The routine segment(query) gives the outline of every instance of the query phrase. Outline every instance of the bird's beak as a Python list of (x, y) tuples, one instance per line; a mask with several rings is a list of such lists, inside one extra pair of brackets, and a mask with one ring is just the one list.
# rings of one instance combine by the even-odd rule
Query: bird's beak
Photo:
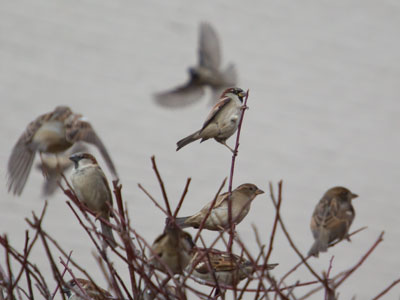
[(358, 197), (358, 195), (353, 193), (352, 192), (351, 198), (353, 199)]
[(79, 159), (78, 156), (74, 154), (75, 155), (71, 155), (69, 158), (70, 160), (76, 163), (80, 160)]
[(256, 194), (257, 195), (262, 194), (265, 192), (263, 190), (257, 189)]
[(69, 288), (64, 286), (61, 288), (61, 289), (63, 293), (67, 295), (68, 299), (71, 295), (71, 292)]
[(239, 97), (244, 98), (247, 96), (247, 93), (244, 91), (239, 93)]

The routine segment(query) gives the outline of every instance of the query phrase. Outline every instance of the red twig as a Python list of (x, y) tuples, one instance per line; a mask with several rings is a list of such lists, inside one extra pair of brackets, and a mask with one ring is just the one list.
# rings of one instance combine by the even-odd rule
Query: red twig
[(232, 247), (234, 236), (235, 231), (234, 224), (232, 221), (232, 202), (231, 198), (233, 179), (235, 166), (236, 158), (238, 154), (240, 135), (245, 111), (247, 108), (247, 102), (249, 94), (249, 90), (247, 90), (246, 95), (242, 109), (243, 110), (241, 115), (240, 118), (238, 126), (235, 146), (233, 155), (232, 156), (232, 160), (230, 174), (229, 178), (228, 191), (229, 194), (228, 199), (228, 220), (230, 228), (230, 237), (228, 245), (228, 251), (230, 252), (232, 251)]

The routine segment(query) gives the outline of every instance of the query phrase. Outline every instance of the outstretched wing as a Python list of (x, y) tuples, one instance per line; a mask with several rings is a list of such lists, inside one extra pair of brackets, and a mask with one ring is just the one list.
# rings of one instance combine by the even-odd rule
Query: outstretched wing
[(94, 130), (89, 122), (85, 121), (80, 114), (73, 114), (66, 122), (66, 139), (72, 143), (83, 141), (95, 145), (98, 149), (110, 170), (115, 177), (118, 177), (117, 171), (111, 158), (103, 143)]
[(218, 37), (215, 31), (212, 26), (208, 23), (200, 23), (199, 50), (199, 65), (214, 70), (218, 70), (221, 63), (221, 55), (219, 42)]
[(179, 86), (172, 90), (155, 94), (154, 99), (158, 105), (165, 107), (171, 108), (184, 107), (194, 103), (200, 99), (204, 94), (204, 89), (202, 85), (196, 83), (191, 80), (189, 80), (186, 84)]

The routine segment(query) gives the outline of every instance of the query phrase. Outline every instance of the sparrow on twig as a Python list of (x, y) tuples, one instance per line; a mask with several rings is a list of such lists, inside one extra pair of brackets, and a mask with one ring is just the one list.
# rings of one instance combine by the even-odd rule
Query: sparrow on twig
[[(74, 168), (70, 177), (73, 189), (79, 201), (85, 205), (96, 214), (96, 218), (101, 217), (108, 222), (111, 216), (112, 196), (108, 182), (102, 170), (98, 164), (94, 156), (88, 153), (78, 153), (71, 156), (70, 159), (74, 164)], [(107, 241), (111, 246), (115, 247), (116, 245), (115, 239), (113, 235), (112, 228), (101, 220), (101, 224), (102, 232)]]
[[(76, 281), (72, 278), (62, 289), (62, 290), (69, 300), (84, 300), (88, 299), (97, 300), (107, 300), (114, 299), (109, 292), (95, 285), (91, 281), (77, 277)], [(82, 292), (81, 287), (83, 290)]]
[(227, 88), (222, 94), (218, 103), (213, 107), (201, 129), (177, 142), (177, 151), (188, 144), (200, 139), (202, 142), (207, 140), (213, 138), (218, 142), (222, 144), (234, 152), (234, 150), (226, 144), (226, 140), (234, 134), (238, 127), (241, 116), (243, 112), (243, 99), (248, 94), (239, 88)]
[[(193, 252), (193, 257), (190, 263), (185, 269), (185, 273), (190, 273), (202, 283), (215, 284), (215, 278), (219, 284), (222, 284), (228, 286), (232, 286), (253, 274), (255, 270), (264, 268), (261, 266), (255, 266), (249, 261), (244, 258), (234, 254), (214, 249), (195, 248)], [(278, 264), (268, 264), (264, 270), (273, 270)]]
[[(209, 214), (204, 224), (204, 228), (209, 230), (220, 231), (229, 228), (229, 222), (228, 201), (229, 193), (227, 192), (218, 196), (214, 206), (210, 211), (212, 201), (206, 205), (197, 213), (191, 216), (178, 218), (176, 220), (176, 224), (182, 228), (189, 227), (199, 228), (200, 225), (207, 214)], [(241, 185), (232, 191), (231, 197), (232, 209), (232, 222), (235, 224), (239, 224), (249, 212), (251, 203), (257, 195), (264, 193), (265, 192), (261, 190), (254, 184), (247, 183)]]
[(219, 95), (225, 88), (235, 86), (237, 81), (237, 76), (234, 65), (230, 64), (225, 70), (220, 71), (221, 59), (220, 47), (217, 34), (210, 24), (206, 23), (201, 23), (200, 27), (199, 48), (199, 61), (197, 66), (189, 68), (189, 80), (184, 84), (170, 91), (163, 92), (156, 94), (154, 98), (159, 105), (167, 107), (183, 107), (196, 102), (202, 97), (206, 86), (211, 87), (213, 94), (212, 103), (215, 103)]
[(181, 274), (191, 259), (191, 253), (194, 243), (190, 234), (182, 230), (172, 223), (166, 225), (163, 234), (156, 238), (152, 246), (152, 251), (154, 254), (148, 263), (157, 269), (165, 272), (165, 264), (173, 274)]
[(315, 241), (308, 253), (308, 255), (312, 255), (318, 257), (319, 252), (326, 252), (329, 246), (336, 241), (339, 241), (345, 238), (347, 238), (349, 229), (355, 217), (355, 211), (352, 205), (352, 199), (358, 197), (358, 195), (354, 194), (346, 188), (342, 187), (335, 187), (328, 190), (316, 206), (312, 216), (310, 225)]
[(33, 163), (36, 152), (56, 154), (65, 151), (74, 144), (79, 141), (90, 143), (96, 146), (102, 155), (113, 175), (117, 177), (117, 173), (111, 158), (102, 142), (93, 129), (90, 123), (85, 120), (82, 115), (73, 113), (69, 107), (63, 106), (58, 106), (51, 112), (41, 115), (29, 124), (15, 145), (11, 153), (8, 163), (8, 180), (7, 184), (9, 193), (11, 191), (17, 195), (21, 194), (25, 185)]
[(42, 194), (45, 196), (50, 196), (54, 194), (61, 180), (62, 176), (69, 168), (73, 166), (73, 162), (69, 158), (73, 153), (82, 152), (87, 152), (87, 147), (82, 143), (78, 142), (66, 151), (56, 156), (54, 155), (46, 155), (42, 156), (42, 160), (36, 164), (36, 169), (46, 174), (44, 182), (42, 186)]

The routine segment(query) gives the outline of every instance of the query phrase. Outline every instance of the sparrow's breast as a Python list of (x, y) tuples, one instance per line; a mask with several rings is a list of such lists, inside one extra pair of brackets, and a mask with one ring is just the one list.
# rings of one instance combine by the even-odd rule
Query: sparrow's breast
[(58, 121), (50, 121), (44, 123), (37, 131), (33, 137), (32, 144), (37, 147), (38, 150), (43, 152), (56, 153), (64, 151), (72, 145), (72, 144), (67, 141), (66, 138), (65, 128), (63, 123)]
[(108, 211), (107, 203), (112, 203), (110, 192), (104, 182), (102, 174), (99, 173), (97, 168), (89, 166), (81, 169), (74, 170), (71, 178), (71, 182), (77, 196), (79, 200), (85, 204), (90, 209), (96, 212), (102, 212), (104, 213)]

